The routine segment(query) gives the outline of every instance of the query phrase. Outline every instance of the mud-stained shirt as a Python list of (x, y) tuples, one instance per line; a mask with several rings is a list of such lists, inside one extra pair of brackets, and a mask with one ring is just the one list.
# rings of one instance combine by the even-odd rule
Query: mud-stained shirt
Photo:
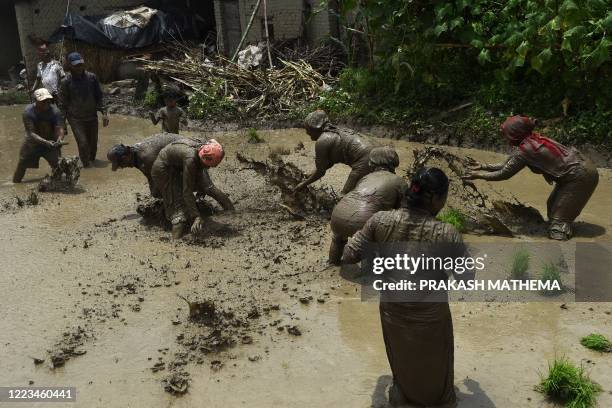
[(424, 210), (403, 208), (395, 210), (378, 212), (371, 217), (360, 231), (350, 238), (345, 249), (345, 254), (350, 254), (353, 262), (360, 261), (366, 246), (369, 242), (386, 242), (401, 241), (438, 242), (463, 244), (461, 234), (451, 225), (437, 220)]
[(482, 179), (493, 181), (504, 180), (509, 179), (525, 167), (527, 167), (533, 172), (537, 174), (543, 174), (547, 181), (554, 181), (561, 178), (570, 172), (577, 166), (584, 164), (584, 160), (579, 152), (574, 148), (569, 148), (551, 139), (538, 136), (526, 138), (513, 153), (509, 156), (505, 162), (495, 165), (484, 166), (483, 170), (490, 170), (490, 172), (482, 174)]
[(364, 210), (373, 213), (377, 211), (399, 208), (408, 190), (408, 186), (404, 179), (395, 174), (385, 170), (379, 170), (367, 175), (360, 180), (353, 190), (346, 194), (334, 208), (334, 212), (341, 212), (345, 214), (344, 218), (348, 219), (349, 215)]
[(203, 166), (198, 155), (197, 148), (192, 143), (180, 140), (167, 145), (160, 151), (157, 160), (161, 162), (164, 168), (168, 169), (172, 168), (176, 171), (182, 172), (182, 182), (183, 200), (185, 207), (185, 212), (194, 219), (200, 215), (197, 206), (195, 198), (193, 193), (202, 185)]
[(56, 95), (59, 91), (60, 82), (65, 76), (64, 70), (59, 62), (55, 60), (52, 60), (46, 63), (42, 61), (38, 63), (37, 68), (37, 77), (41, 82), (42, 86), (48, 90), (52, 94)]
[(97, 120), (97, 111), (105, 112), (101, 87), (95, 74), (85, 71), (82, 75), (77, 77), (69, 74), (61, 81), (59, 96), (60, 107), (66, 118), (87, 121)]
[(341, 129), (331, 128), (322, 133), (315, 144), (315, 162), (317, 170), (325, 171), (332, 167), (334, 164), (341, 163), (351, 166), (361, 159), (367, 158), (371, 149), (378, 146), (375, 142), (367, 137), (356, 132), (345, 129)]
[(186, 124), (186, 115), (184, 111), (180, 107), (176, 106), (171, 108), (169, 107), (163, 107), (159, 109), (155, 116), (157, 121), (161, 121), (162, 125), (162, 131), (170, 133), (178, 134), (180, 130), (180, 123)]
[(23, 121), (26, 132), (26, 144), (37, 145), (39, 144), (30, 137), (32, 132), (46, 140), (56, 140), (56, 135), (55, 131), (56, 127), (61, 126), (61, 113), (55, 105), (50, 105), (48, 110), (41, 112), (36, 110), (36, 104), (31, 104), (26, 107), (22, 116)]
[[(175, 142), (181, 141), (196, 148), (202, 145), (206, 141), (198, 139), (193, 139), (170, 133), (162, 133), (151, 136), (132, 146), (135, 154), (134, 166), (140, 170), (145, 176), (149, 182), (151, 192), (154, 196), (154, 188), (151, 176), (151, 169), (161, 150), (168, 145)], [(200, 180), (201, 184), (198, 190), (204, 192), (214, 186), (208, 173), (208, 169), (204, 168), (202, 176)]]

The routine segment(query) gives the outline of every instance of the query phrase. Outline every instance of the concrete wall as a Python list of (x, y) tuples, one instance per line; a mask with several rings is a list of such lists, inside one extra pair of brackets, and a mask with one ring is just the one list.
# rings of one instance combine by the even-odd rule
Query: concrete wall
[[(38, 59), (35, 46), (29, 41), (28, 36), (33, 35), (46, 39), (62, 24), (66, 10), (67, 0), (21, 0), (16, 2), (15, 9), (21, 48), (31, 77), (34, 73)], [(86, 15), (107, 14), (117, 9), (124, 9), (142, 4), (143, 0), (70, 0), (70, 11)]]
[(21, 60), (21, 51), (19, 43), (19, 36), (14, 7), (11, 3), (0, 4), (0, 48), (2, 51), (0, 54), (0, 76), (6, 76), (8, 68), (14, 65)]

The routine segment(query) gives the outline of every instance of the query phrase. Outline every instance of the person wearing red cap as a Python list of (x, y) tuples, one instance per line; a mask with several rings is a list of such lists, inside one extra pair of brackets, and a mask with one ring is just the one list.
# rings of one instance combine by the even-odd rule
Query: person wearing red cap
[(198, 210), (194, 194), (202, 183), (201, 179), (204, 168), (216, 167), (224, 157), (224, 151), (221, 145), (214, 138), (199, 146), (195, 146), (191, 143), (182, 140), (171, 143), (160, 151), (151, 169), (152, 180), (161, 193), (164, 204), (165, 216), (172, 225), (172, 233), (174, 238), (179, 238), (184, 234), (187, 224), (192, 220), (191, 232), (196, 235), (203, 230), (203, 221)]
[[(190, 143), (195, 147), (201, 146), (204, 142), (200, 140), (187, 138), (178, 134), (166, 133), (161, 133), (149, 137), (133, 145), (128, 145), (118, 144), (111, 147), (107, 154), (107, 158), (112, 164), (112, 172), (120, 168), (134, 167), (139, 169), (147, 179), (149, 184), (150, 192), (153, 197), (161, 198), (161, 193), (152, 180), (151, 172), (153, 165), (161, 150), (171, 143), (179, 141)], [(201, 184), (198, 189), (198, 192), (209, 196), (215, 200), (222, 206), (224, 210), (234, 210), (234, 206), (229, 198), (225, 193), (215, 186), (211, 179), (207, 167), (202, 170)]]
[(595, 166), (575, 148), (569, 148), (556, 141), (546, 137), (534, 131), (536, 123), (533, 119), (523, 116), (516, 115), (508, 118), (501, 126), (502, 135), (507, 139), (510, 145), (517, 148), (504, 163), (492, 165), (475, 165), (472, 171), (463, 177), (468, 180), (479, 179), (491, 181), (496, 181), (509, 179), (525, 167), (538, 174), (542, 174), (549, 184), (556, 184), (547, 202), (547, 214), (549, 221), (549, 238), (559, 240), (566, 240), (572, 237), (572, 224), (586, 205), (598, 184), (599, 176)]

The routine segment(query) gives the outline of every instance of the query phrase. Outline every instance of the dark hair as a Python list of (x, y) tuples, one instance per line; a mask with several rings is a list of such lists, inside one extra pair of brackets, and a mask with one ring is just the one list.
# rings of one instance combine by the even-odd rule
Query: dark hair
[(118, 160), (122, 157), (128, 154), (130, 150), (129, 146), (126, 146), (122, 144), (117, 144), (113, 146), (109, 150), (107, 154), (107, 159), (112, 162)]
[(448, 192), (449, 184), (448, 178), (444, 172), (438, 168), (432, 168), (422, 167), (413, 175), (407, 195), (407, 204), (412, 207), (423, 208), (428, 205), (433, 195), (443, 195)]

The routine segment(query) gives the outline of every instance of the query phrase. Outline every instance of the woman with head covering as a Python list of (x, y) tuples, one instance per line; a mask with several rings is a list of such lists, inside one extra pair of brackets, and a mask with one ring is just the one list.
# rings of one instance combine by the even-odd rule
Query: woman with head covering
[(308, 178), (297, 185), (293, 191), (297, 191), (313, 183), (323, 177), (328, 169), (338, 163), (349, 165), (352, 169), (342, 190), (343, 195), (352, 190), (360, 179), (370, 172), (369, 159), (369, 152), (378, 145), (370, 139), (355, 132), (337, 128), (330, 123), (327, 114), (320, 109), (307, 115), (304, 125), (307, 133), (315, 143), (315, 170)]
[[(393, 384), (389, 392), (389, 403), (396, 406), (442, 407), (454, 407), (456, 399), (454, 388), (454, 345), (451, 313), (447, 301), (385, 301), (381, 293), (380, 313), (383, 336), (389, 362), (393, 375)], [(369, 219), (363, 228), (350, 239), (343, 252), (342, 263), (355, 263), (361, 260), (369, 243), (402, 242), (418, 242), (426, 245), (437, 244), (445, 248), (451, 247), (460, 251), (460, 256), (465, 256), (462, 237), (453, 226), (439, 221), (435, 218), (446, 202), (449, 184), (447, 176), (438, 168), (422, 168), (413, 177), (407, 193), (405, 207), (395, 210), (378, 212)], [(447, 275), (442, 271), (428, 271), (428, 278), (446, 279)], [(442, 255), (458, 255), (454, 253)]]
[(211, 139), (200, 146), (194, 146), (192, 141), (179, 140), (168, 145), (160, 151), (151, 169), (151, 174), (154, 185), (159, 189), (163, 199), (165, 216), (172, 225), (172, 233), (174, 238), (180, 238), (184, 233), (187, 226), (191, 223), (191, 233), (196, 234), (201, 233), (203, 226), (203, 221), (198, 210), (194, 194), (202, 184), (201, 180), (203, 169), (217, 166), (224, 157), (224, 149), (215, 139)]
[(403, 179), (395, 174), (395, 170), (399, 163), (399, 158), (396, 152), (392, 147), (387, 146), (372, 149), (369, 156), (369, 164), (372, 172), (359, 180), (356, 186), (336, 204), (331, 216), (332, 241), (329, 252), (329, 263), (339, 264), (343, 249), (349, 237), (362, 228), (366, 222), (375, 212), (399, 208), (405, 196), (408, 186)]
[(588, 202), (598, 183), (599, 177), (596, 167), (576, 149), (567, 147), (534, 131), (536, 122), (526, 116), (511, 116), (502, 124), (501, 129), (503, 136), (508, 140), (509, 144), (519, 148), (503, 163), (492, 165), (476, 165), (473, 171), (464, 176), (464, 179), (480, 179), (492, 181), (505, 180), (510, 178), (526, 166), (535, 173), (542, 174), (548, 183), (556, 185), (547, 201), (547, 213), (549, 221), (549, 238), (559, 240), (566, 240), (572, 237), (572, 223), (579, 215)]

